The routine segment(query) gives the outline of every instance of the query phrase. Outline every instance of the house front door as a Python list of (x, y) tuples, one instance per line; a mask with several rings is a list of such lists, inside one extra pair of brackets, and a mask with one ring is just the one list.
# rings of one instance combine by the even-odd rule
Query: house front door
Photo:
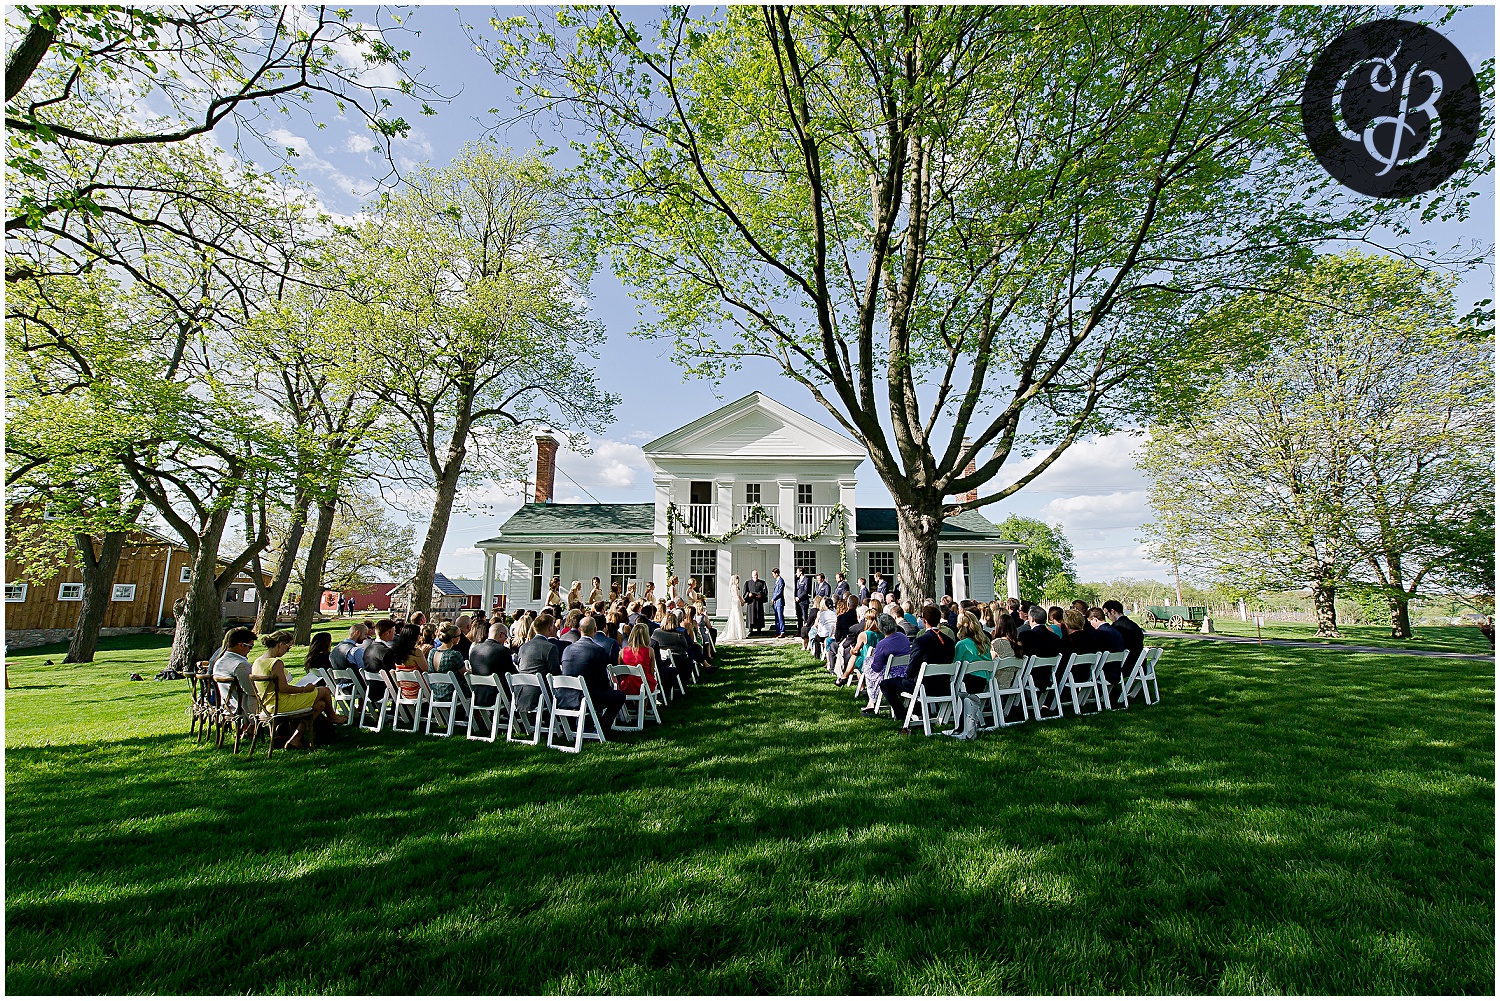
[(733, 573), (740, 575), (742, 591), (745, 582), (750, 581), (751, 571), (758, 571), (762, 580), (770, 581), (770, 547), (752, 544), (733, 547)]

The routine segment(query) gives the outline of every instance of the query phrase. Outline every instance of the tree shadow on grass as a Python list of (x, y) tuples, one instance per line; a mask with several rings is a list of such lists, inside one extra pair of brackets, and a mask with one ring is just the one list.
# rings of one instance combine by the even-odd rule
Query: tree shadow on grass
[(673, 992), (1449, 991), (1482, 989), (1492, 980), (1493, 788), (1483, 725), (1494, 721), (1492, 684), (1439, 674), (1368, 679), (1358, 664), (1310, 665), (1300, 650), (1264, 671), (1226, 671), (1173, 653), (1183, 671), (1160, 705), (1003, 731), (973, 743), (895, 736), (893, 723), (856, 717), (847, 692), (789, 658), (737, 657), (669, 709), (668, 725), (573, 756), (527, 746), (363, 733), (319, 751), (246, 761), (169, 736), (8, 752), (8, 989), (12, 991), (170, 991)]

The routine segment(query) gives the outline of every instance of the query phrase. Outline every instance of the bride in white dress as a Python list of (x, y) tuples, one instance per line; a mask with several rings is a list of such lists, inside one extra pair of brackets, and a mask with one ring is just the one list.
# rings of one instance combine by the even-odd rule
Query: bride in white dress
[(741, 593), (741, 581), (739, 575), (731, 575), (731, 596), (725, 629), (720, 637), (720, 641), (742, 641), (748, 639), (744, 610), (744, 602)]

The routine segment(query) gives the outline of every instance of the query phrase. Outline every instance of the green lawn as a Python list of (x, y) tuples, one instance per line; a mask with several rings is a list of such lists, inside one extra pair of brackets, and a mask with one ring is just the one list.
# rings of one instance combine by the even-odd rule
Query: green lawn
[(977, 743), (897, 736), (892, 721), (858, 718), (850, 697), (788, 648), (731, 651), (725, 668), (671, 707), (667, 726), (574, 756), (535, 747), (360, 733), (318, 750), (239, 759), (186, 739), (186, 683), (125, 682), (131, 669), (150, 677), (165, 658), (164, 639), (112, 641), (96, 666), (41, 666), (47, 651), (11, 658), (6, 715), (6, 991), (13, 993), (1065, 993), (1490, 993), (1494, 987), (1494, 689), (1492, 664), (1166, 640), (1160, 705), (985, 734)]
[[(1413, 638), (1402, 640), (1391, 639), (1389, 625), (1340, 625), (1341, 638), (1323, 638), (1315, 636), (1316, 625), (1309, 623), (1268, 622), (1259, 632), (1266, 639), (1283, 639), (1325, 643), (1333, 645), (1353, 645), (1484, 654), (1492, 653), (1491, 646), (1476, 626), (1413, 626)], [(1226, 635), (1255, 637), (1258, 633), (1254, 621), (1242, 622), (1236, 617), (1214, 617), (1215, 632)]]

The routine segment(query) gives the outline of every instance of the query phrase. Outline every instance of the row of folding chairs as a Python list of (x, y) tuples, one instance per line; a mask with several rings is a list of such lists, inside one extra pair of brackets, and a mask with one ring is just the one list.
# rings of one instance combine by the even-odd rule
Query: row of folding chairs
[[(1074, 716), (1127, 707), (1132, 697), (1151, 705), (1160, 699), (1156, 670), (1163, 648), (1146, 647), (1131, 664), (1128, 651), (1064, 655), (922, 665), (910, 693), (901, 693), (906, 701), (903, 728), (919, 722), (928, 737), (935, 726), (956, 725), (961, 697), (967, 694), (978, 699), (983, 716), (980, 728), (984, 732), (1027, 722), (1061, 718), (1070, 704)], [(965, 674), (987, 674), (986, 686), (978, 692), (967, 692), (963, 682)], [(1110, 668), (1118, 665), (1120, 681), (1117, 699), (1111, 695)], [(891, 657), (891, 667), (908, 666), (909, 656)], [(883, 692), (875, 690), (876, 714), (883, 708)], [(862, 671), (855, 687), (856, 695), (866, 690)], [(1036, 682), (1037, 673), (1049, 680), (1039, 688)], [(947, 685), (931, 685), (938, 679), (945, 679)], [(897, 715), (898, 707), (891, 706), (892, 716)]]
[[(335, 694), (335, 705), (363, 730), (379, 732), (389, 724), (391, 731), (450, 736), (462, 731), (468, 739), (494, 742), (503, 730), (507, 742), (541, 744), (544, 733), (548, 747), (577, 753), (586, 740), (607, 741), (583, 678), (522, 672), (507, 672), (503, 685), (498, 676), (468, 675), (473, 694), (466, 693), (456, 676), (448, 672), (424, 672), (413, 670), (357, 671), (352, 668), (318, 672)], [(609, 669), (617, 689), (622, 678), (635, 677), (640, 683), (635, 693), (628, 693), (613, 728), (622, 731), (642, 731), (648, 721), (662, 723), (661, 711), (673, 696), (686, 694), (686, 683), (699, 681), (699, 671), (690, 659), (670, 652), (659, 661), (655, 685), (641, 666), (615, 665)], [(664, 684), (663, 664), (675, 668), (676, 693)], [(576, 700), (562, 693), (577, 692)]]
[[(212, 729), (215, 748), (222, 748), (226, 742), (232, 742), (232, 753), (237, 755), (244, 740), (248, 736), (247, 755), (252, 755), (263, 732), (266, 736), (267, 758), (274, 753), (277, 731), (283, 724), (295, 724), (312, 717), (314, 710), (310, 708), (288, 711), (281, 711), (278, 698), (274, 694), (268, 699), (261, 699), (252, 686), (247, 690), (237, 676), (216, 677), (208, 673), (189, 672), (191, 721), (189, 733), (201, 745)], [(305, 732), (310, 747), (315, 739), (313, 728), (309, 726)]]

